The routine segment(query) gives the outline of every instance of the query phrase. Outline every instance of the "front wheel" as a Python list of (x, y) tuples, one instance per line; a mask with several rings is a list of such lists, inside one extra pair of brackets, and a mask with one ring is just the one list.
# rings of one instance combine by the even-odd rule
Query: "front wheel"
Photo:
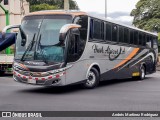
[(83, 84), (84, 87), (90, 89), (95, 88), (99, 83), (100, 75), (98, 71), (96, 70), (98, 69), (92, 68), (91, 69), (88, 73), (86, 82)]

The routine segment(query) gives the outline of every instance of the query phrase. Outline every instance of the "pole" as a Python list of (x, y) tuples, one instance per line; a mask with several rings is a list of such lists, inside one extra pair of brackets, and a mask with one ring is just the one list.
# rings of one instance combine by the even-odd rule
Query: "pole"
[[(0, 8), (5, 12), (6, 20), (6, 25), (7, 27), (10, 23), (9, 22), (9, 11), (7, 10), (0, 4)], [(10, 48), (6, 48), (6, 54), (11, 54), (11, 52)]]
[(69, 10), (69, 0), (64, 0), (64, 10)]
[(105, 0), (105, 19), (107, 19), (107, 0)]
[[(8, 10), (5, 12), (6, 16), (6, 25), (7, 27), (10, 23), (9, 22), (9, 11)], [(11, 50), (9, 46), (7, 49), (6, 47), (6, 54), (11, 54)]]

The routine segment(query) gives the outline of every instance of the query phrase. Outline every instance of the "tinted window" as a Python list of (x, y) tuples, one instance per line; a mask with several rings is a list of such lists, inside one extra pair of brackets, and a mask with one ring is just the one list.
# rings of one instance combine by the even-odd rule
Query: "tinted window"
[(93, 19), (91, 19), (90, 24), (90, 38), (93, 39)]
[(107, 23), (106, 26), (106, 40), (111, 41), (111, 24)]
[(85, 42), (87, 38), (87, 34), (88, 22), (88, 16), (79, 16), (76, 18), (75, 19), (74, 23), (77, 24), (81, 25), (81, 28), (79, 28), (80, 32), (80, 39), (84, 40)]
[(134, 44), (137, 45), (138, 45), (138, 32), (136, 31), (134, 31)]
[(142, 34), (143, 33), (139, 32), (139, 45), (142, 45), (142, 41), (143, 39)]
[(145, 46), (146, 46), (146, 34), (143, 33), (142, 38), (143, 36), (142, 45)]
[(119, 42), (124, 42), (124, 30), (122, 26), (119, 26)]
[(101, 39), (104, 40), (104, 22), (102, 22), (101, 25)]
[(79, 46), (78, 44), (79, 48), (78, 49), (79, 55), (83, 55), (82, 54), (85, 48), (87, 38), (88, 28), (88, 16), (79, 16), (75, 18), (74, 23), (81, 25), (81, 28), (79, 28), (80, 35)]
[(115, 41), (116, 43), (118, 36), (118, 29), (117, 25), (113, 24), (112, 25), (112, 41)]
[(150, 36), (151, 47), (153, 48), (153, 36)]
[(158, 44), (157, 37), (153, 37), (153, 48), (156, 49), (158, 48)]
[(125, 43), (129, 43), (129, 29), (125, 28), (124, 29), (124, 41)]
[(130, 30), (130, 44), (134, 44), (134, 31), (132, 30)]
[(94, 25), (93, 34), (93, 38), (97, 39), (101, 39), (101, 23), (98, 21), (94, 21)]
[(150, 35), (147, 35), (147, 43), (146, 41), (147, 47), (151, 47), (151, 42)]

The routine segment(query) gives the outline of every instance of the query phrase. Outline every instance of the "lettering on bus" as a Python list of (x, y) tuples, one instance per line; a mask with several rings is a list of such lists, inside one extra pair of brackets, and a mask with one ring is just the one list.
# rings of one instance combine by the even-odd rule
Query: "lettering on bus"
[(92, 48), (95, 54), (96, 53), (100, 53), (104, 54), (104, 55), (109, 57), (109, 60), (113, 61), (114, 60), (118, 58), (121, 54), (125, 54), (126, 51), (124, 47), (121, 47), (117, 49), (114, 49), (109, 46), (108, 45), (105, 49), (104, 46), (99, 47), (98, 45), (94, 44), (92, 47)]

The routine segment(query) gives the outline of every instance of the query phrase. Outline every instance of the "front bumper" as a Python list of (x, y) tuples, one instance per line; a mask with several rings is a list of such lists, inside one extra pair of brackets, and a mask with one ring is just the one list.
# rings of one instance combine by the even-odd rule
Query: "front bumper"
[[(22, 75), (17, 72), (14, 72), (14, 73), (13, 77), (16, 82), (18, 82), (22, 83), (35, 85), (48, 86), (64, 86), (65, 84), (65, 72), (55, 75), (50, 76), (46, 78), (42, 77), (36, 77), (26, 76)], [(33, 82), (30, 82), (31, 81)]]

